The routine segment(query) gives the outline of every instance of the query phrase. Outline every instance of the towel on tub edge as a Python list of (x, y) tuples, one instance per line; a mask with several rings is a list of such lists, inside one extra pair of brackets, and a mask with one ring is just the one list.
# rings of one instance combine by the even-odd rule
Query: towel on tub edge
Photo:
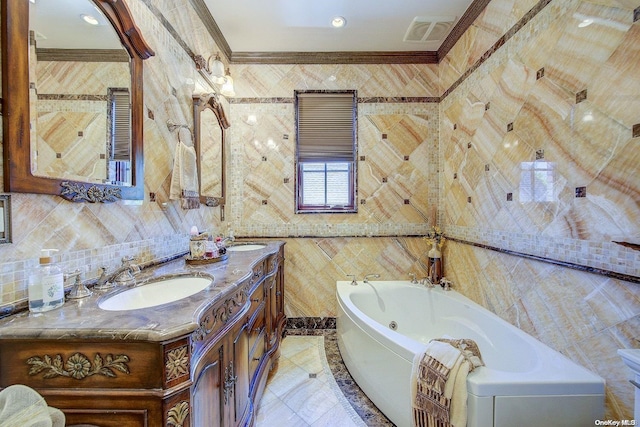
[(414, 427), (465, 427), (467, 422), (467, 393), (466, 380), (467, 376), (475, 367), (484, 365), (478, 346), (472, 339), (447, 339), (443, 338), (431, 340), (423, 353), (417, 354), (413, 362), (411, 383), (412, 417)]

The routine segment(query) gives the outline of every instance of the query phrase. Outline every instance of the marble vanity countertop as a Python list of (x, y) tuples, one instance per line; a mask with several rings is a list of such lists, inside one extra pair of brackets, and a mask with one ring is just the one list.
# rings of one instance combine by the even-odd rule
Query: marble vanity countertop
[(62, 307), (43, 313), (36, 314), (25, 311), (0, 320), (0, 339), (89, 339), (134, 340), (160, 342), (188, 334), (196, 329), (199, 315), (220, 300), (230, 294), (253, 274), (253, 267), (267, 256), (278, 252), (284, 243), (280, 241), (265, 242), (266, 248), (248, 251), (228, 251), (228, 260), (202, 265), (191, 265), (186, 263), (183, 257), (142, 270), (136, 277), (138, 284), (167, 275), (191, 273), (195, 275), (211, 275), (215, 278), (209, 287), (189, 297), (173, 302), (153, 307), (124, 311), (106, 311), (99, 308), (98, 302), (112, 294), (129, 289), (122, 287), (106, 291), (94, 291), (92, 296), (81, 299), (67, 299)]

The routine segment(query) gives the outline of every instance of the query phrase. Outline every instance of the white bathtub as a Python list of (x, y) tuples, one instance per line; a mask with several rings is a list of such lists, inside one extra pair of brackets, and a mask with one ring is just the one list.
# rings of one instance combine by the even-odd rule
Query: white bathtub
[[(468, 377), (468, 427), (561, 426), (573, 427), (592, 426), (604, 417), (604, 380), (551, 348), (455, 291), (444, 291), (439, 286), (431, 289), (405, 281), (375, 281), (354, 286), (348, 281), (338, 281), (337, 286), (338, 312), (337, 322), (338, 342), (342, 357), (349, 371), (360, 387), (382, 412), (399, 427), (411, 426), (410, 386), (411, 366), (415, 354), (422, 352), (430, 339), (442, 337), (469, 338), (477, 342), (486, 366), (476, 368)], [(393, 322), (398, 325), (394, 332), (389, 325)]]

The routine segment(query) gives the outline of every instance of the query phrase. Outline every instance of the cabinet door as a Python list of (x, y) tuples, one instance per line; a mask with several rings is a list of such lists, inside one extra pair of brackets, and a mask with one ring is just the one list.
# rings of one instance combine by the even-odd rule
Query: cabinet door
[(225, 407), (224, 396), (224, 346), (221, 344), (208, 352), (204, 357), (201, 366), (203, 366), (199, 372), (193, 386), (192, 399), (193, 414), (192, 419), (194, 426), (224, 426), (224, 411)]
[(277, 328), (278, 320), (278, 307), (277, 284), (277, 273), (267, 279), (265, 286), (267, 290), (267, 303), (266, 316), (268, 335), (268, 342), (267, 344), (269, 349), (275, 344), (278, 332)]
[(233, 378), (233, 384), (234, 406), (231, 411), (233, 415), (233, 423), (230, 425), (244, 425), (249, 413), (249, 351), (248, 347), (249, 343), (249, 337), (248, 322), (246, 321), (236, 326), (233, 330), (232, 355), (229, 363)]

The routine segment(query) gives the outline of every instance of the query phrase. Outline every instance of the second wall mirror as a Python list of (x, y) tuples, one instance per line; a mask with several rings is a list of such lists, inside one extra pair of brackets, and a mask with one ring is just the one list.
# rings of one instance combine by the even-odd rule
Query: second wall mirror
[(224, 111), (216, 94), (210, 93), (193, 97), (194, 125), (194, 136), (197, 153), (201, 203), (207, 206), (223, 206), (225, 202), (225, 141), (226, 131), (230, 126)]

